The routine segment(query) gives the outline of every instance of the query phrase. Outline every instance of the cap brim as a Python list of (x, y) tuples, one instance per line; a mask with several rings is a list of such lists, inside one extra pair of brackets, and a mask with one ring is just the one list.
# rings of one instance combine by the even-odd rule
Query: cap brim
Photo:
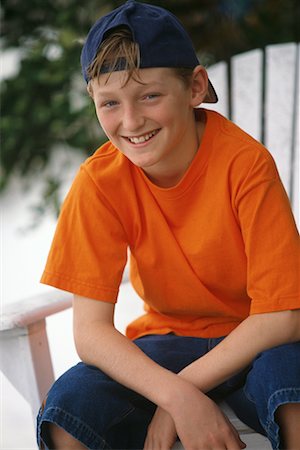
[(212, 84), (209, 79), (208, 82), (208, 91), (206, 96), (203, 102), (206, 103), (217, 103), (218, 101), (218, 97)]

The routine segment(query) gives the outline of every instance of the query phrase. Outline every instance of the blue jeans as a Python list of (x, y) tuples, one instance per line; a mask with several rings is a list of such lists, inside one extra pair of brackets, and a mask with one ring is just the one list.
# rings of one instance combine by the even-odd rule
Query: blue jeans
[[(76, 438), (89, 449), (142, 449), (148, 426), (157, 406), (135, 392), (126, 388), (110, 378), (98, 369), (81, 362), (69, 370), (56, 381), (50, 390), (37, 418), (37, 438), (40, 449), (52, 448), (47, 429), (48, 422), (56, 424)], [(225, 399), (241, 420), (256, 431), (268, 437), (274, 449), (280, 449), (280, 431), (274, 417), (276, 409), (282, 404), (300, 402), (300, 342), (277, 347), (259, 354), (248, 368), (211, 391), (208, 395), (217, 402)], [(180, 337), (173, 334), (166, 335), (149, 335), (136, 340), (135, 344), (152, 359), (162, 366), (176, 373), (209, 351), (223, 339), (215, 338), (208, 339), (188, 337)]]

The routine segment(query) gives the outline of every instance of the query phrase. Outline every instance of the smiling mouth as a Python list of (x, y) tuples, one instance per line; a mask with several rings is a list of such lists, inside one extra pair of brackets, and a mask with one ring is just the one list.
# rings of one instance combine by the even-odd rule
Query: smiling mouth
[(141, 136), (127, 137), (126, 138), (130, 143), (135, 144), (140, 144), (148, 141), (154, 137), (160, 130), (161, 129), (156, 129), (146, 134)]

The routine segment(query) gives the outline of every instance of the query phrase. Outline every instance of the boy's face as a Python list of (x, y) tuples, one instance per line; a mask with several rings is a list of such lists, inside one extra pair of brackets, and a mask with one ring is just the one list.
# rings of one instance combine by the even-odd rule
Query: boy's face
[(182, 176), (192, 159), (191, 153), (195, 154), (199, 145), (193, 109), (199, 102), (192, 93), (192, 88), (187, 88), (171, 69), (165, 68), (139, 69), (139, 82), (132, 78), (124, 85), (126, 78), (126, 72), (122, 71), (112, 73), (109, 78), (106, 74), (101, 75), (99, 81), (95, 79), (91, 81), (91, 86), (98, 120), (110, 141), (135, 165), (142, 168), (149, 177), (160, 184), (160, 176), (172, 177), (172, 173), (178, 172), (179, 178)]

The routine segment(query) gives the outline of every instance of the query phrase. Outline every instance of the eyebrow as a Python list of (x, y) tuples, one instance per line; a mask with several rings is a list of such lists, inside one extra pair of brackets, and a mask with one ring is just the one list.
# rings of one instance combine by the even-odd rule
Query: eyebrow
[[(160, 89), (163, 85), (163, 83), (159, 81), (155, 81), (151, 82), (151, 81), (147, 83), (137, 83), (137, 85), (136, 90), (139, 91), (150, 89), (155, 89), (153, 88), (160, 87)], [(119, 89), (115, 90), (107, 91), (98, 91), (97, 96), (98, 97), (109, 97), (114, 96)], [(123, 88), (122, 86), (121, 90)]]

